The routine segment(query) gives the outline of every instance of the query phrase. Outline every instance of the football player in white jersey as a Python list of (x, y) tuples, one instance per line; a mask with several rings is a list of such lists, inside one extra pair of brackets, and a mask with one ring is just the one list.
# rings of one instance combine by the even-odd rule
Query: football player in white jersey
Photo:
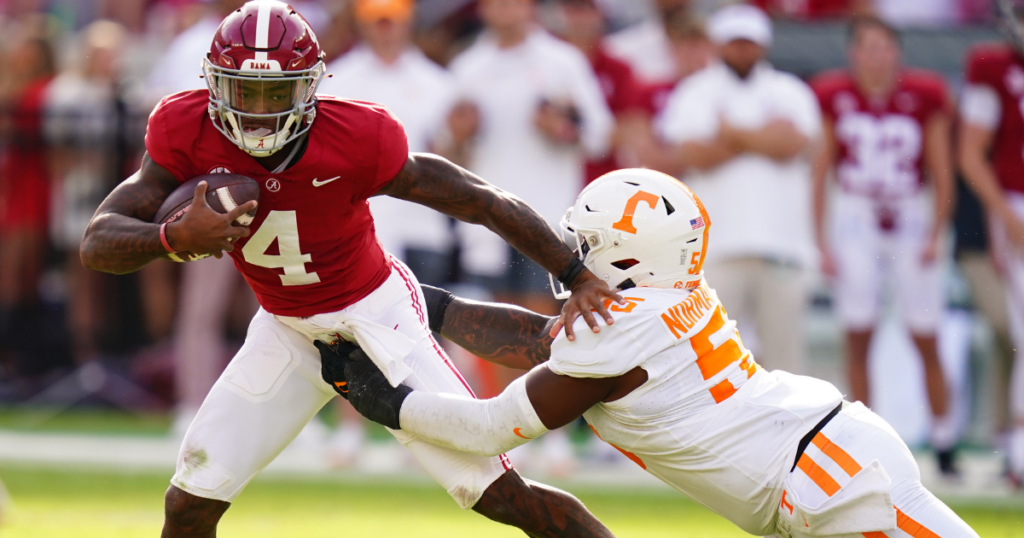
[(683, 183), (651, 170), (621, 170), (604, 176), (585, 188), (561, 225), (586, 266), (623, 294), (627, 303), (610, 307), (615, 322), (596, 333), (579, 330), (573, 343), (560, 334), (552, 339), (554, 320), (516, 307), (462, 301), (441, 290), (428, 290), (431, 323), (445, 336), (484, 358), (532, 370), (491, 400), (416, 391), (392, 383), (360, 349), (341, 341), (333, 349), (320, 342), (324, 377), (364, 415), (392, 429), (401, 429), (441, 446), (477, 454), (499, 454), (583, 416), (599, 436), (650, 473), (753, 534), (784, 537), (851, 536), (870, 538), (978, 537), (970, 527), (922, 486), (917, 466), (908, 448), (886, 422), (859, 403), (848, 404), (834, 386), (822, 380), (759, 368), (702, 272), (710, 219), (703, 205)]

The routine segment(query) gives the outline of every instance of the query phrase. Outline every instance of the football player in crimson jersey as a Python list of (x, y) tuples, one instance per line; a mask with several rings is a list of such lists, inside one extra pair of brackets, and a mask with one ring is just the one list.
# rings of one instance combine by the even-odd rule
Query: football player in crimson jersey
[[(259, 298), (261, 308), (252, 321), (244, 344), (210, 392), (186, 434), (165, 503), (164, 537), (215, 535), (218, 520), (251, 478), (274, 458), (336, 393), (320, 379), (320, 358), (312, 342), (351, 338), (392, 362), (408, 384), (425, 391), (472, 394), (468, 385), (431, 336), (418, 284), (407, 267), (383, 251), (376, 238), (366, 198), (385, 194), (425, 205), (465, 221), (485, 225), (553, 273), (575, 292), (566, 310), (568, 333), (578, 311), (597, 328), (592, 311), (609, 318), (603, 302), (620, 298), (582, 265), (543, 219), (525, 203), (444, 160), (431, 155), (409, 154), (402, 126), (383, 106), (314, 95), (325, 65), (312, 28), (289, 6), (275, 0), (258, 0), (246, 4), (223, 20), (203, 64), (209, 91), (189, 91), (165, 97), (150, 116), (142, 169), (114, 190), (97, 211), (84, 237), (80, 255), (87, 268), (125, 274), (176, 251), (217, 255), (228, 252)], [(483, 457), (437, 447), (403, 432), (394, 434), (463, 508), (471, 508), (493, 520), (519, 527), (532, 536), (610, 536), (607, 530), (571, 495), (524, 481), (513, 471), (505, 456)], [(206, 183), (196, 186), (194, 203), (181, 221), (162, 226), (151, 221), (166, 196), (192, 177), (219, 172), (242, 174), (257, 180), (261, 189), (258, 207), (251, 200), (219, 215), (205, 203)], [(234, 218), (255, 208), (258, 212), (249, 227), (233, 226)]]
[[(936, 330), (945, 301), (938, 259), (940, 241), (950, 219), (953, 183), (951, 165), (951, 112), (945, 86), (939, 75), (901, 68), (899, 39), (894, 29), (875, 17), (854, 18), (849, 30), (849, 69), (820, 75), (811, 83), (822, 107), (825, 143), (814, 168), (814, 211), (816, 236), (825, 273), (832, 277), (836, 310), (846, 332), (848, 371), (853, 399), (869, 404), (868, 349), (881, 311), (883, 283), (889, 281), (923, 362), (928, 396), (933, 417), (932, 445), (939, 453), (940, 467), (944, 473), (953, 474), (952, 450), (956, 440), (952, 414), (948, 412), (948, 395), (937, 351)], [(839, 186), (831, 199), (832, 234), (825, 232), (826, 177), (833, 174)], [(934, 187), (933, 197), (924, 188), (926, 176)]]
[(346, 382), (350, 403), (367, 418), (437, 444), (483, 455), (503, 452), (583, 416), (598, 435), (646, 471), (754, 535), (791, 538), (978, 538), (978, 534), (922, 486), (915, 458), (891, 426), (860, 403), (849, 404), (831, 383), (782, 371), (767, 371), (757, 364), (698, 263), (679, 265), (679, 253), (706, 253), (712, 219), (700, 201), (675, 178), (649, 170), (627, 169), (608, 174), (588, 185), (562, 221), (564, 235), (590, 269), (618, 284), (627, 304), (610, 306), (617, 323), (598, 334), (581, 334), (574, 343), (544, 330), (555, 320), (511, 306), (460, 301), (443, 290), (424, 288), (432, 327), (482, 358), (530, 371), (493, 399), (479, 400), (453, 394), (433, 394), (393, 385), (356, 346), (341, 345), (337, 351), (321, 344), (325, 380)]
[(1015, 425), (1009, 436), (1008, 457), (1011, 476), (1019, 487), (1024, 481), (1024, 40), (1020, 31), (1024, 26), (1024, 6), (1019, 5), (1007, 18), (1011, 36), (1009, 43), (980, 45), (971, 49), (967, 56), (967, 84), (961, 99), (958, 150), (959, 165), (970, 187), (975, 191), (991, 219), (992, 245), (998, 264), (1002, 267), (1008, 286), (1007, 300), (1012, 338), (1017, 342), (1010, 384), (1010, 409)]

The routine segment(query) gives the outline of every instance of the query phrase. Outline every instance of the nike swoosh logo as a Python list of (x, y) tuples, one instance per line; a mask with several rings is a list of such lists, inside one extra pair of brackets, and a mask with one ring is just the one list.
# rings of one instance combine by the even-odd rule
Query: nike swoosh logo
[(516, 427), (513, 431), (515, 435), (527, 440), (531, 440), (534, 438), (523, 436), (520, 432), (520, 428)]
[(315, 178), (312, 182), (313, 186), (315, 187), (319, 187), (334, 181), (340, 178), (342, 176), (336, 176), (336, 177), (328, 179), (329, 180), (319, 181)]

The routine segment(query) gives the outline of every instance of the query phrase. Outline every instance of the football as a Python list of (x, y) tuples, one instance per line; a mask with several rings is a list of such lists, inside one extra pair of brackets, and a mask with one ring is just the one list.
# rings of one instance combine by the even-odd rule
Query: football
[[(182, 219), (191, 206), (196, 186), (202, 181), (208, 182), (206, 201), (213, 210), (222, 213), (226, 213), (238, 206), (252, 200), (258, 201), (260, 189), (256, 181), (243, 175), (218, 173), (200, 176), (183, 183), (166, 198), (156, 213), (154, 222), (159, 224), (175, 222)], [(208, 257), (208, 254), (200, 255), (188, 252), (169, 253), (168, 258), (176, 262), (185, 262), (194, 261)], [(235, 221), (236, 225), (245, 226), (251, 224), (256, 213), (256, 209), (241, 215)]]

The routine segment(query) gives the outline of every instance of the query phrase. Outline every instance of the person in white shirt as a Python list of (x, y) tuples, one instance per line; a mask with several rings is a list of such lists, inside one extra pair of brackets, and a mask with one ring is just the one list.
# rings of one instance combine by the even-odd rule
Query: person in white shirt
[[(186, 264), (182, 269), (178, 306), (175, 316), (172, 343), (174, 349), (177, 409), (173, 432), (182, 436), (230, 357), (223, 335), (233, 296), (237, 290), (243, 290), (255, 312), (255, 297), (226, 255), (220, 259), (213, 257)], [(164, 96), (184, 91), (206, 88), (200, 61), (210, 51), (211, 39), (224, 17), (244, 4), (246, 0), (216, 0), (210, 4), (206, 15), (171, 41), (162, 57), (152, 64), (153, 68), (145, 82), (142, 94), (150, 107)], [(156, 280), (160, 276), (149, 275)]]
[[(345, 55), (328, 65), (327, 70), (332, 76), (321, 83), (318, 93), (384, 104), (402, 121), (412, 152), (434, 152), (434, 141), (445, 126), (446, 119), (456, 99), (455, 79), (444, 69), (430, 60), (412, 44), (414, 5), (413, 0), (358, 0), (355, 4), (355, 13), (362, 42)], [(413, 271), (421, 282), (439, 284), (448, 281), (450, 252), (453, 245), (451, 227), (449, 218), (429, 208), (389, 197), (374, 197), (369, 202), (374, 215), (377, 234), (386, 250), (401, 258)]]
[[(384, 104), (399, 118), (405, 128), (410, 152), (434, 151), (434, 141), (443, 128), (456, 96), (454, 79), (447, 71), (430, 60), (412, 44), (414, 9), (413, 0), (359, 0), (353, 5), (361, 42), (349, 52), (326, 66), (330, 77), (321, 82), (317, 93)], [(437, 285), (450, 281), (453, 234), (449, 218), (427, 207), (386, 196), (377, 196), (369, 200), (377, 235), (386, 250), (398, 257), (410, 267), (420, 281)], [(353, 464), (365, 442), (366, 433), (360, 416), (349, 406), (338, 399), (341, 422), (329, 441), (328, 459), (333, 466), (345, 467)]]
[(655, 15), (606, 37), (604, 41), (605, 47), (610, 55), (625, 62), (630, 66), (638, 80), (645, 84), (658, 84), (680, 79), (677, 63), (672, 52), (673, 47), (665, 26), (666, 22), (672, 19), (679, 11), (688, 11), (690, 0), (655, 0)]
[[(477, 108), (480, 120), (469, 151), (468, 168), (487, 177), (494, 185), (519, 195), (552, 224), (556, 223), (582, 187), (585, 157), (603, 155), (608, 149), (614, 120), (606, 104), (598, 82), (586, 58), (572, 46), (551, 36), (534, 23), (534, 0), (482, 0), (479, 12), (488, 29), (471, 46), (450, 64), (462, 97)], [(499, 297), (548, 313), (558, 311), (547, 289), (547, 274), (538, 266), (516, 254), (494, 233), (460, 225), (458, 231), (463, 241), (462, 264), (471, 279), (497, 292)]]
[(802, 374), (804, 349), (802, 322), (806, 305), (805, 269), (813, 262), (810, 202), (810, 147), (819, 138), (821, 121), (817, 100), (808, 86), (794, 76), (774, 70), (763, 58), (772, 39), (771, 22), (760, 9), (747, 5), (731, 5), (717, 11), (708, 19), (707, 30), (721, 60), (688, 78), (675, 89), (657, 124), (663, 140), (676, 146), (680, 166), (685, 167), (687, 181), (716, 217), (715, 243), (719, 246), (707, 262), (724, 302), (730, 305), (730, 314), (742, 324), (753, 322), (760, 356), (766, 367)]

